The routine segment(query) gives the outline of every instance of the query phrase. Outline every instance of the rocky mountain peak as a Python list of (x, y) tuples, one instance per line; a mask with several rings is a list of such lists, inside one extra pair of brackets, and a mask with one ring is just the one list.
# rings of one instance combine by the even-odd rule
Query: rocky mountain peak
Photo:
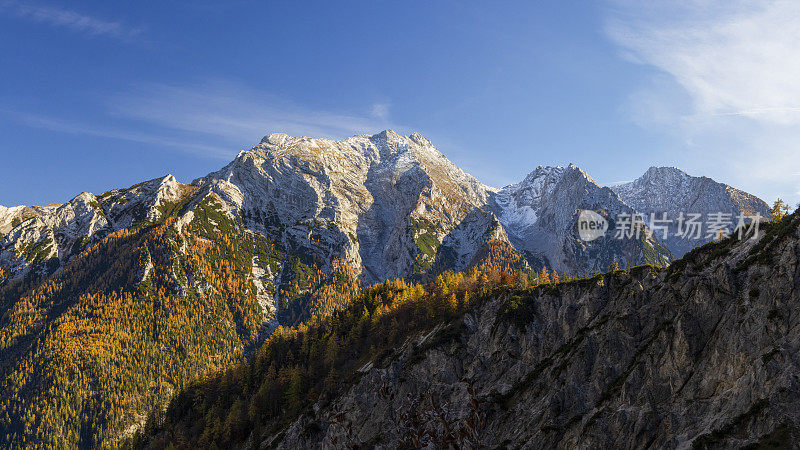
[(522, 182), (510, 185), (502, 189), (498, 197), (502, 199), (512, 196), (531, 206), (552, 197), (557, 189), (562, 190), (566, 188), (566, 184), (572, 185), (576, 183), (584, 186), (580, 189), (602, 189), (585, 171), (573, 164), (566, 166), (539, 166), (533, 171), (528, 174)]
[(704, 221), (708, 214), (717, 213), (728, 214), (733, 221), (741, 214), (759, 214), (763, 217), (769, 217), (769, 209), (766, 203), (752, 195), (706, 177), (694, 177), (675, 167), (651, 167), (640, 177), (633, 181), (612, 187), (622, 201), (644, 216), (649, 222), (654, 214), (661, 218), (666, 214), (671, 221), (668, 239), (662, 239), (665, 246), (678, 258), (691, 249), (709, 241), (704, 229), (697, 238), (687, 238), (677, 236), (679, 229), (677, 221), (680, 214), (699, 214)]
[(172, 200), (176, 199), (180, 194), (180, 189), (182, 184), (178, 182), (174, 176), (169, 174), (159, 179), (158, 180), (157, 186), (155, 189), (158, 194), (162, 197), (168, 198)]
[[(575, 230), (578, 214), (585, 209), (602, 213), (607, 220), (612, 220), (617, 214), (634, 212), (631, 208), (623, 203), (612, 190), (600, 186), (584, 171), (572, 163), (567, 166), (539, 166), (527, 176), (522, 182), (507, 186), (493, 195), (490, 204), (516, 248), (523, 252), (533, 266), (546, 266), (562, 272), (581, 273), (587, 270), (603, 270), (613, 262), (624, 263), (628, 261), (635, 263), (648, 262), (662, 264), (669, 260), (668, 252), (651, 239), (638, 243), (605, 238), (589, 243), (579, 240)], [(647, 261), (644, 254), (652, 255)]]
[[(275, 159), (288, 158), (300, 163), (322, 164), (325, 168), (344, 164), (357, 166), (357, 171), (381, 165), (384, 170), (404, 171), (413, 166), (419, 166), (424, 169), (431, 164), (445, 164), (457, 169), (430, 141), (419, 133), (403, 136), (392, 130), (388, 129), (379, 133), (368, 135), (356, 135), (340, 141), (320, 138), (294, 137), (281, 133), (273, 133), (264, 137), (259, 144), (250, 150), (240, 152), (234, 163), (251, 161), (257, 166), (267, 159)], [(243, 166), (254, 167), (248, 163)]]
[[(114, 190), (97, 197), (85, 192), (71, 201), (70, 213), (56, 213), (62, 206), (0, 209), (0, 232), (7, 236), (13, 226), (33, 217), (52, 217), (37, 225), (70, 236), (63, 245), (102, 230), (118, 230), (132, 225), (159, 220), (187, 191), (198, 190), (188, 209), (211, 193), (230, 217), (241, 216), (248, 228), (322, 262), (324, 271), (329, 268), (326, 262), (339, 258), (347, 262), (358, 272), (366, 270), (368, 282), (409, 275), (414, 267), (427, 267), (436, 256), (437, 248), (450, 233), (458, 232), (447, 241), (451, 248), (466, 249), (458, 261), (466, 262), (483, 239), (508, 241), (531, 262), (571, 273), (582, 273), (585, 267), (605, 269), (609, 262), (625, 258), (642, 263), (638, 248), (610, 249), (616, 244), (608, 240), (589, 244), (578, 241), (574, 229), (577, 212), (586, 208), (608, 214), (651, 211), (650, 204), (661, 207), (675, 203), (694, 207), (703, 202), (718, 205), (723, 196), (737, 210), (757, 210), (762, 206), (750, 195), (705, 178), (692, 177), (673, 167), (652, 167), (636, 181), (610, 189), (599, 186), (592, 177), (576, 165), (535, 167), (522, 181), (497, 190), (484, 185), (447, 159), (426, 137), (416, 131), (405, 137), (389, 129), (377, 133), (353, 136), (340, 141), (275, 133), (267, 134), (255, 147), (241, 152), (229, 165), (185, 186), (170, 174), (123, 189)], [(55, 219), (80, 221), (81, 226), (56, 225)], [(465, 226), (455, 230), (466, 219)]]
[(599, 186), (591, 176), (585, 171), (573, 163), (571, 163), (566, 166), (547, 166), (539, 165), (524, 178), (522, 182), (508, 186), (503, 189), (523, 189), (534, 186), (544, 186), (551, 185), (560, 181), (565, 177), (575, 181), (582, 179), (589, 183)]
[(78, 202), (84, 203), (89, 202), (96, 200), (96, 196), (94, 194), (87, 192), (82, 192), (69, 201), (71, 202), (69, 203)]
[(585, 171), (576, 165), (572, 163), (570, 163), (567, 168), (569, 172), (583, 178), (590, 183), (599, 186), (599, 184)]
[(281, 145), (291, 137), (285, 133), (275, 132), (276, 133), (271, 133), (267, 135), (262, 138), (261, 143), (276, 145)]
[(423, 136), (423, 135), (418, 132), (413, 132), (410, 136), (409, 134), (409, 139), (421, 145), (428, 146), (433, 146), (433, 145), (430, 140), (429, 140)]
[[(369, 282), (400, 276), (408, 276), (413, 267), (428, 266), (437, 245), (470, 211), (487, 203), (487, 191), (485, 186), (453, 164), (419, 133), (404, 137), (390, 129), (376, 134), (353, 136), (340, 141), (270, 134), (251, 150), (243, 152), (225, 168), (192, 183), (206, 192), (215, 192), (226, 204), (231, 213), (244, 215), (250, 228), (269, 235), (321, 261), (340, 258), (348, 262), (358, 273), (363, 269)], [(309, 237), (308, 224), (317, 226)], [(420, 245), (426, 255), (420, 257)], [(424, 240), (426, 244), (418, 244), (415, 240)], [(414, 261), (422, 257), (426, 262)]]
[(685, 177), (689, 176), (686, 172), (676, 167), (672, 166), (650, 166), (647, 170), (643, 176), (652, 178), (657, 177), (662, 178), (668, 176), (678, 176)]
[(533, 184), (538, 180), (544, 178), (554, 179), (560, 177), (564, 171), (564, 167), (560, 166), (547, 166), (539, 165), (524, 178), (522, 182), (514, 185)]
[(372, 134), (372, 138), (377, 139), (383, 140), (387, 142), (394, 142), (403, 141), (405, 138), (393, 130), (387, 129), (373, 135)]
[(136, 195), (167, 196), (172, 197), (177, 194), (182, 184), (178, 182), (174, 176), (168, 173), (167, 175), (142, 182), (132, 186), (127, 190)]
[(637, 184), (655, 184), (660, 185), (682, 183), (696, 177), (692, 177), (682, 170), (675, 167), (660, 166), (652, 166), (640, 177), (632, 182), (619, 185), (622, 186)]

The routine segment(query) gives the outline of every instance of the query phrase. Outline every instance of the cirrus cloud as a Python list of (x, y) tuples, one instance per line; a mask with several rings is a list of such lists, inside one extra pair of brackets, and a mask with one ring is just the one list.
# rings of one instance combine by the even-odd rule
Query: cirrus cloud
[(406, 128), (390, 122), (388, 107), (375, 109), (375, 103), (359, 112), (346, 112), (303, 106), (279, 96), (234, 82), (206, 80), (187, 84), (141, 83), (123, 91), (94, 97), (100, 99), (95, 108), (102, 111), (102, 119), (57, 116), (50, 113), (22, 111), (12, 105), (2, 105), (0, 113), (24, 125), (62, 133), (95, 136), (141, 143), (195, 154), (199, 156), (229, 159), (241, 149), (255, 144), (265, 135), (271, 132), (282, 132), (292, 135), (340, 139), (359, 134), (372, 134), (387, 127), (406, 133)]
[(769, 200), (780, 196), (795, 201), (800, 200), (800, 179), (795, 168), (800, 164), (800, 153), (797, 149), (800, 138), (800, 39), (800, 2), (783, 0), (764, 2), (725, 0), (675, 2), (665, 1), (645, 2), (621, 0), (608, 3), (605, 30), (610, 39), (618, 45), (624, 58), (655, 70), (648, 81), (634, 90), (623, 106), (627, 115), (641, 126), (666, 133), (677, 139), (679, 159), (687, 169), (711, 175), (751, 191)]
[(77, 32), (100, 36), (106, 36), (126, 41), (135, 38), (143, 32), (142, 28), (130, 27), (120, 22), (106, 20), (59, 7), (44, 5), (39, 5), (11, 0), (2, 0), (0, 4), (0, 12), (25, 20), (66, 28)]

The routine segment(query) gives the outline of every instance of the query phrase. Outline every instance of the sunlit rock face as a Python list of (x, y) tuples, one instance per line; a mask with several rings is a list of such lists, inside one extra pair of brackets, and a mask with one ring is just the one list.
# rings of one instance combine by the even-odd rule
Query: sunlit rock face
[[(683, 239), (656, 235), (637, 239), (613, 239), (614, 221), (619, 214), (695, 212), (768, 213), (765, 203), (753, 196), (706, 178), (691, 177), (674, 168), (652, 168), (637, 181), (610, 188), (602, 187), (577, 166), (538, 167), (521, 181), (500, 189), (488, 187), (450, 162), (430, 141), (417, 132), (404, 137), (388, 129), (378, 134), (355, 136), (339, 141), (271, 133), (252, 149), (242, 152), (227, 166), (189, 184), (181, 184), (170, 175), (95, 196), (86, 192), (60, 206), (0, 208), (0, 267), (14, 279), (34, 270), (38, 273), (54, 272), (80, 250), (112, 232), (175, 217), (177, 231), (190, 222), (196, 205), (211, 195), (230, 218), (240, 221), (249, 232), (261, 234), (286, 251), (329, 274), (333, 263), (346, 262), (367, 284), (394, 278), (424, 279), (443, 270), (466, 270), (477, 263), (476, 255), (484, 255), (487, 241), (506, 243), (523, 257), (527, 266), (539, 270), (543, 267), (574, 275), (605, 270), (614, 262), (621, 267), (647, 263), (662, 265), (708, 239)], [(594, 211), (609, 222), (609, 232), (593, 241), (581, 240), (576, 228), (577, 219), (584, 210)], [(266, 267), (266, 276), (279, 276)]]

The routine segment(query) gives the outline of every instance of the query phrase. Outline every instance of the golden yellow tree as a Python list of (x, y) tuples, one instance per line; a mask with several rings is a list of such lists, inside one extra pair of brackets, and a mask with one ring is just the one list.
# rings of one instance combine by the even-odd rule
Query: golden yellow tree
[(544, 266), (539, 274), (539, 283), (541, 284), (550, 283), (550, 276), (546, 266), (545, 267)]

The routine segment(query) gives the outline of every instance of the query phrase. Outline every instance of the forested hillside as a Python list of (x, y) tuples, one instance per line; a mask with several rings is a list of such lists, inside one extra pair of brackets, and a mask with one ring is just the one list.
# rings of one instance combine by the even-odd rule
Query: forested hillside
[[(204, 378), (184, 391), (172, 402), (164, 415), (152, 418), (145, 430), (126, 444), (135, 447), (147, 446), (161, 448), (170, 442), (205, 448), (242, 445), (247, 441), (281, 431), (295, 418), (315, 404), (327, 407), (367, 371), (396, 357), (400, 346), (415, 334), (449, 326), (468, 311), (472, 311), (488, 299), (510, 292), (524, 292), (537, 280), (526, 272), (506, 272), (489, 265), (466, 273), (445, 272), (426, 286), (397, 279), (364, 289), (343, 308), (334, 313), (315, 316), (309, 322), (293, 328), (279, 327), (257, 351), (252, 361)], [(414, 350), (420, 359), (436, 342), (429, 342)]]
[(4, 395), (0, 401), (0, 445), (5, 446), (37, 447), (68, 446), (111, 446), (142, 424), (149, 413), (157, 409), (198, 376), (219, 371), (243, 360), (247, 353), (274, 328), (269, 312), (258, 301), (264, 295), (253, 276), (253, 265), (291, 263), (279, 316), (291, 323), (316, 312), (330, 310), (350, 297), (359, 284), (347, 267), (336, 268), (328, 277), (267, 241), (263, 236), (246, 231), (239, 222), (220, 212), (211, 196), (195, 205), (190, 223), (180, 226), (177, 214), (164, 216), (156, 223), (144, 222), (111, 234), (82, 251), (54, 275), (40, 276), (33, 272), (23, 278), (3, 281), (0, 291), (0, 381)]

